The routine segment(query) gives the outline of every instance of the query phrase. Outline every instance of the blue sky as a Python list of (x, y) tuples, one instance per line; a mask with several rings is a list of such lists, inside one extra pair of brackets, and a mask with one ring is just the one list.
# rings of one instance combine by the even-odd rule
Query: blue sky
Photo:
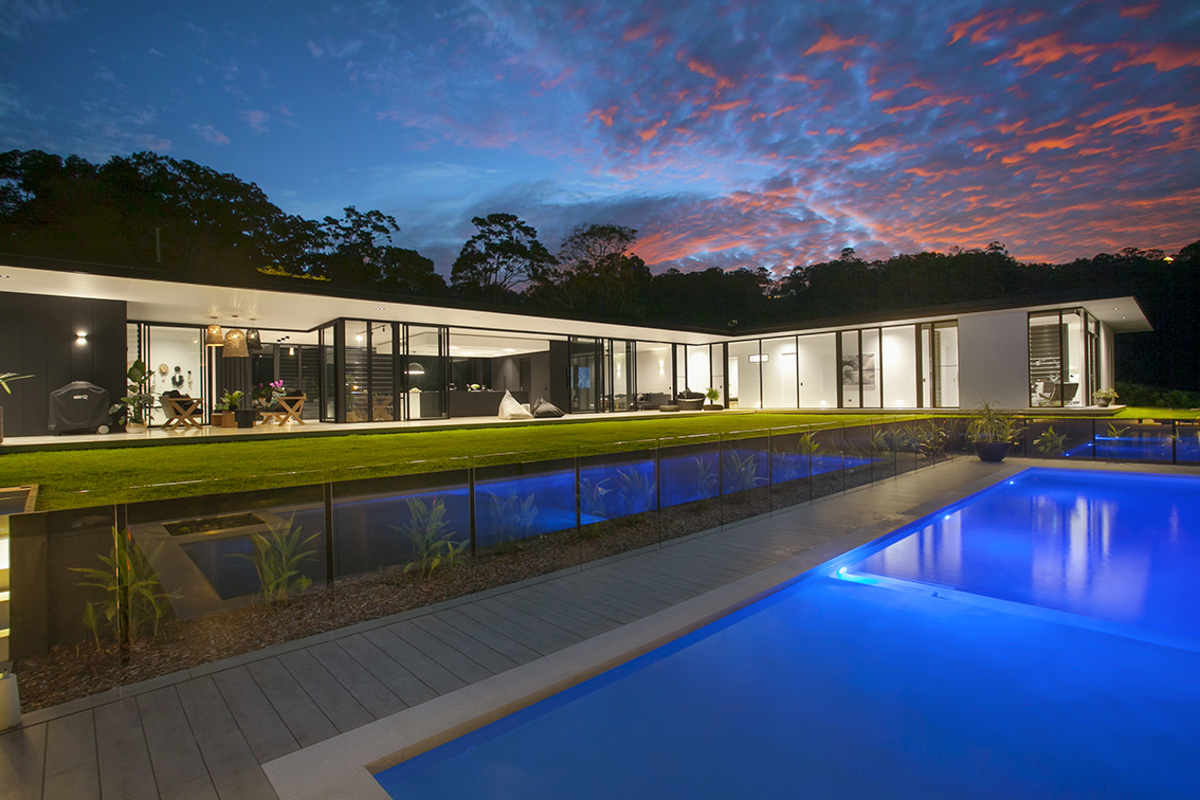
[(869, 257), (1002, 241), (1022, 260), (1063, 260), (1133, 246), (1174, 250), (1200, 237), (1195, 212), (1200, 196), (1200, 4), (1189, 2), (840, 2), (610, 3), (387, 3), (98, 3), (0, 0), (0, 149), (37, 149), (99, 161), (144, 149), (198, 162), (256, 183), (285, 211), (311, 217), (375, 208), (395, 216), (402, 229), (394, 242), (429, 255), (445, 273), (478, 215), (510, 211), (533, 223), (552, 252), (573, 224), (620, 223), (640, 230), (637, 252), (656, 269), (766, 266), (776, 271), (836, 256), (846, 245)]

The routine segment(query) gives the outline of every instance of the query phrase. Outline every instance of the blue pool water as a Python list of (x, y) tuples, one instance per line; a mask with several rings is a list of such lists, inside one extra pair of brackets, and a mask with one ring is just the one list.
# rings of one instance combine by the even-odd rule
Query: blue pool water
[(394, 798), (760, 798), (1191, 798), (1200, 784), (1200, 655), (1194, 643), (1200, 586), (1200, 479), (1033, 470), (821, 567), (758, 603), (609, 672), (375, 776)]

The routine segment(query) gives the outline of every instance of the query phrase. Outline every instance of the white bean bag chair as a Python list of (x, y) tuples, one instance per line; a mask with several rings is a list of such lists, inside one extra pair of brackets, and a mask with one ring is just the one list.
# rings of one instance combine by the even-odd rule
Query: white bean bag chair
[(506, 420), (518, 420), (533, 419), (533, 415), (527, 410), (512, 396), (510, 391), (506, 390), (504, 396), (499, 405), (499, 418)]

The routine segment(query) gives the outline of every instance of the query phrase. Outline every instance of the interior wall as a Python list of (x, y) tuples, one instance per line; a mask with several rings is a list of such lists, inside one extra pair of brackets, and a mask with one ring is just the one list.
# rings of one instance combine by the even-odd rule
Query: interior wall
[(985, 402), (1005, 408), (1023, 408), (1029, 406), (1028, 312), (1021, 311), (1003, 311), (966, 315), (959, 318), (959, 369), (960, 407), (970, 410)]
[(491, 373), (492, 377), (491, 386), (492, 390), (505, 391), (503, 390), (517, 391), (522, 389), (520, 382), (520, 374), (518, 360), (514, 357), (500, 357), (492, 359)]
[[(74, 381), (89, 381), (107, 390), (113, 402), (126, 394), (126, 306), (125, 302), (25, 294), (0, 293), (0, 371), (34, 376), (11, 384), (12, 395), (0, 391), (0, 405), (3, 409), (4, 434), (11, 436), (47, 435), (48, 430), (50, 392)], [(79, 331), (87, 334), (85, 342), (76, 341)]]
[(531, 364), (531, 385), (529, 389), (531, 399), (535, 399), (540, 396), (549, 401), (551, 393), (550, 366), (550, 351), (543, 351), (522, 356), (529, 359)]

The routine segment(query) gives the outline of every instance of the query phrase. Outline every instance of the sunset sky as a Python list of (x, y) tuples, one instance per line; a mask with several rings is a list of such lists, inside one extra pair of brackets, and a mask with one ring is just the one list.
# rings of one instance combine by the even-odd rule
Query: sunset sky
[(402, 227), (394, 242), (427, 254), (445, 274), (479, 214), (510, 211), (536, 227), (552, 253), (570, 227), (583, 222), (615, 223), (639, 229), (637, 251), (655, 270), (768, 266), (776, 272), (834, 257), (848, 245), (865, 258), (1002, 241), (1018, 259), (1059, 261), (1133, 246), (1174, 251), (1200, 237), (1200, 2), (895, 2), (768, 0), (719, 3), (311, 2), (113, 3), (0, 1), (0, 149), (36, 149), (98, 161), (144, 149), (192, 160), (256, 183), (285, 211), (319, 218), (349, 205), (391, 213)]

